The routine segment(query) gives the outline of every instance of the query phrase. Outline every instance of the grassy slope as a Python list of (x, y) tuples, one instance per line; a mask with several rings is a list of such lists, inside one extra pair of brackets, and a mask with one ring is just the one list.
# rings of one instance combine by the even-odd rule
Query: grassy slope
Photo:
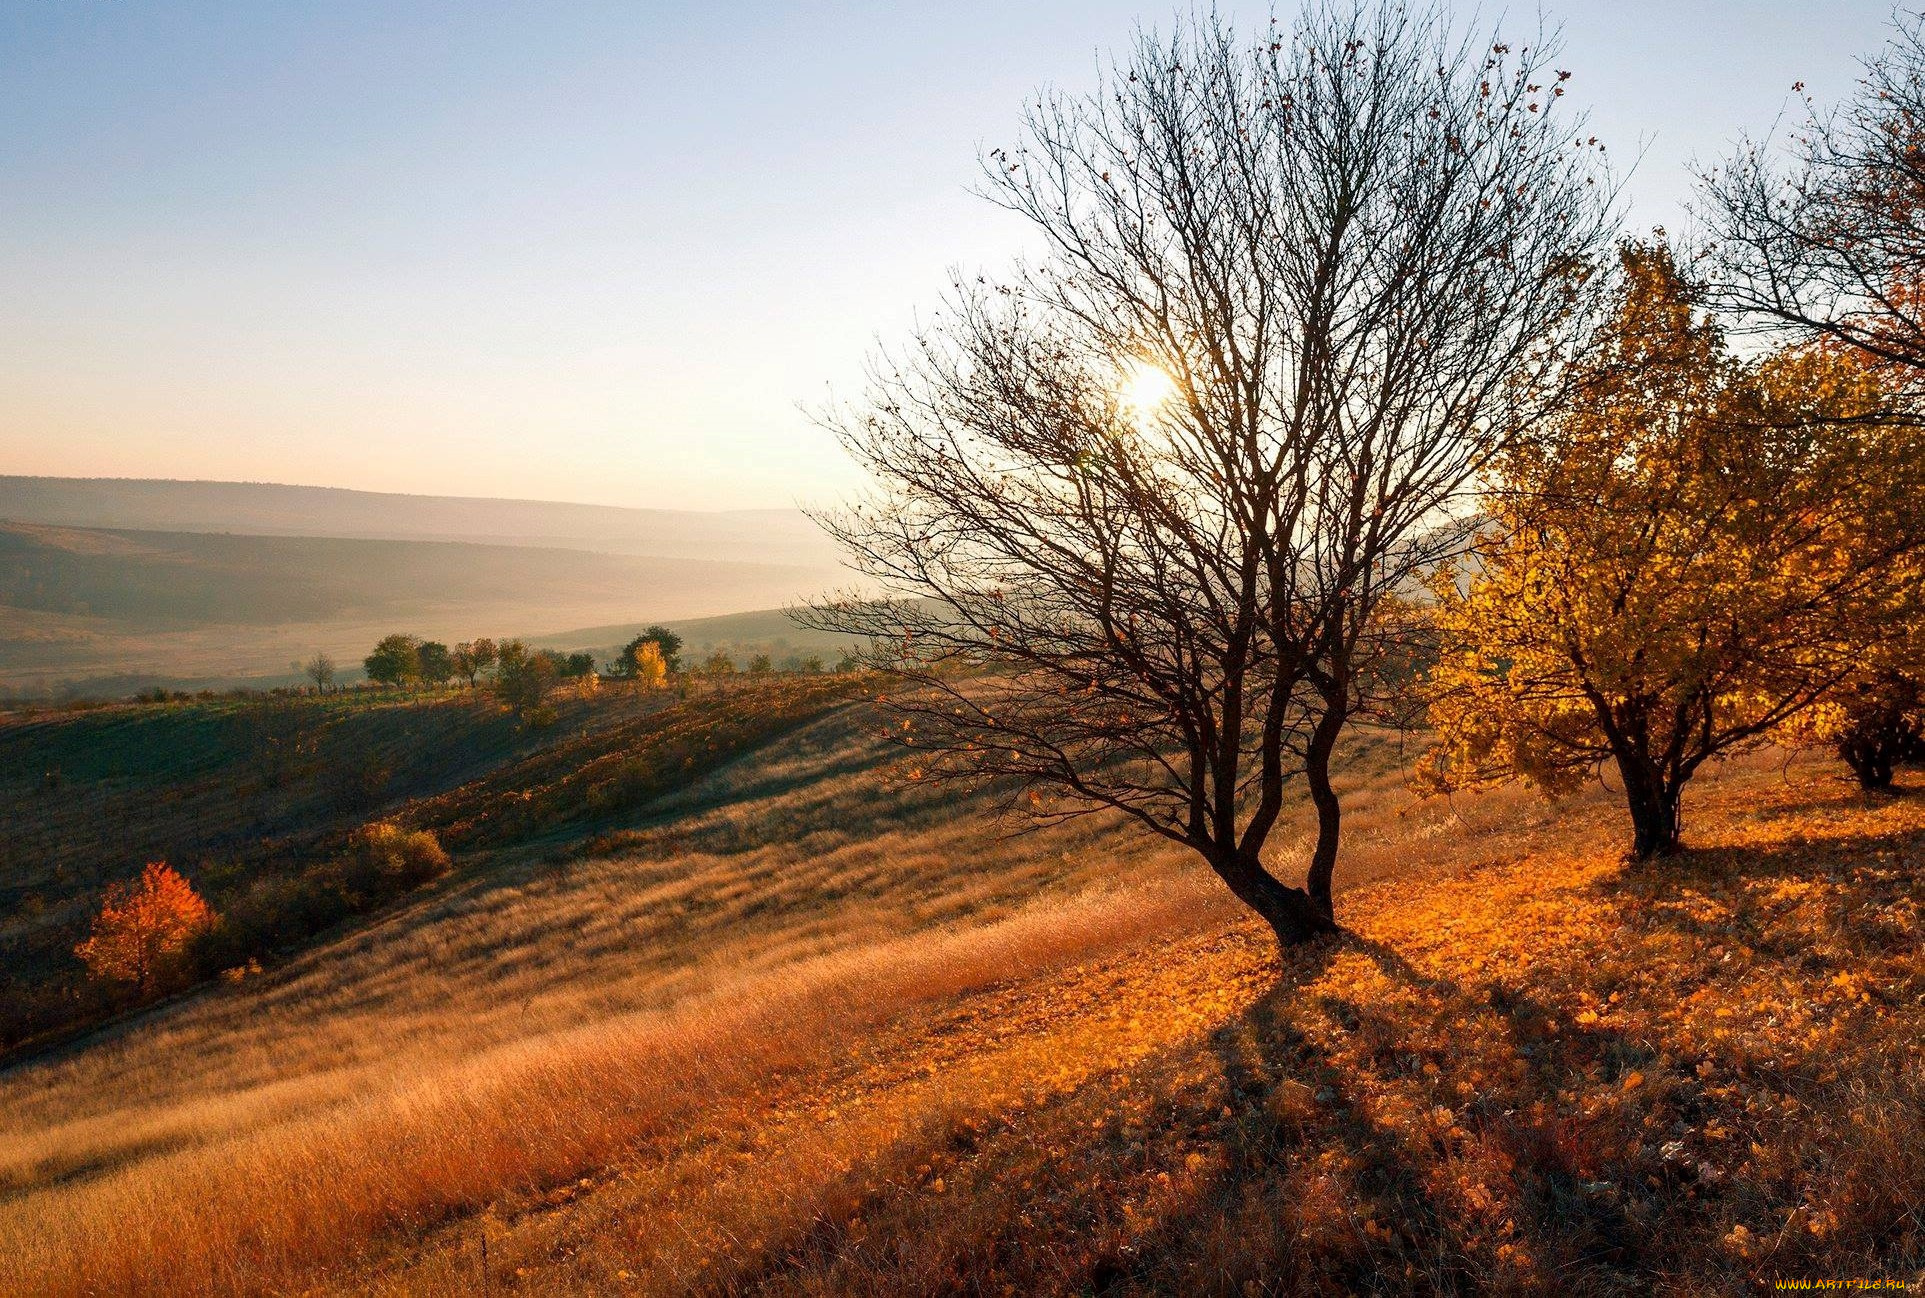
[(397, 818), (439, 834), (465, 873), (538, 839), (622, 824), (650, 799), (832, 707), (861, 689), (852, 678), (773, 678), (697, 692), (689, 701), (613, 687), (589, 697), (560, 697), (555, 725), (531, 731), (484, 694), (462, 691), (409, 698), (360, 693), (253, 700), (221, 699), (121, 706), (0, 722), (0, 893), (0, 1048), (63, 1025), (84, 1024), (114, 1010), (112, 998), (84, 984), (71, 953), (103, 886), (158, 858), (181, 868), (228, 918), (209, 959), (230, 964), (305, 940), (317, 928), (385, 903), (328, 873), (348, 833), (373, 819)]
[(1683, 861), (1630, 870), (1597, 844), (1611, 807), (1578, 807), (1551, 827), (1506, 816), (1484, 831), (1437, 839), (1442, 858), (1346, 896), (1353, 937), (1276, 963), (1259, 931), (1240, 920), (945, 1001), (852, 1042), (850, 1052), (710, 1108), (699, 1125), (402, 1248), (342, 1286), (408, 1294), (454, 1294), (478, 1280), (481, 1236), (507, 1290), (520, 1293), (1328, 1292), (1749, 1293), (1779, 1277), (1916, 1277), (1925, 1260), (1925, 973), (1918, 954), (1925, 809), (1914, 796), (1870, 806), (1809, 771), (1792, 783), (1761, 767), (1725, 777), (1696, 806), (1696, 851)]
[(1917, 860), (1925, 829), (1920, 799), (1866, 805), (1816, 768), (1755, 765), (1724, 772), (1693, 803), (1693, 856), (1640, 872), (1617, 864), (1615, 808), (1595, 794), (1552, 814), (1513, 791), (1449, 807), (1407, 799), (1386, 748), (1352, 755), (1351, 940), (1276, 963), (1259, 934), (1181, 863), (1087, 822), (1070, 833), (999, 842), (972, 809), (887, 778), (860, 710), (835, 714), (688, 789), (670, 816), (564, 854), (510, 862), (259, 980), (221, 989), (72, 1055), (0, 1076), (0, 1291), (235, 1292), (317, 1283), (347, 1292), (1083, 1292), (1095, 1289), (1203, 1292), (1748, 1292), (1762, 1276), (1891, 1274), (1925, 1264), (1915, 1213), (1925, 1188)]

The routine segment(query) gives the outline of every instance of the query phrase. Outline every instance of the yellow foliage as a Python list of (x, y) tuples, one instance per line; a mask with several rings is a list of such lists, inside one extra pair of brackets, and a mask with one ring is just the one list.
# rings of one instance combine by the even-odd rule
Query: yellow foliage
[(645, 641), (633, 649), (632, 655), (633, 673), (641, 688), (651, 691), (662, 688), (667, 684), (668, 668), (660, 645), (653, 641)]
[(1678, 792), (1705, 759), (1752, 744), (1823, 696), (1891, 627), (1917, 617), (1917, 585), (1905, 560), (1920, 540), (1917, 500), (1925, 472), (1917, 434), (1875, 421), (1884, 397), (1870, 372), (1833, 351), (1806, 347), (1747, 364), (1732, 358), (1663, 247), (1626, 249), (1624, 281), (1612, 326), (1577, 378), (1578, 399), (1544, 435), (1507, 455), (1487, 504), (1490, 525), (1461, 569), (1440, 573), (1433, 587), (1443, 650), (1427, 689), (1438, 740), (1420, 767), (1420, 781), (1435, 789), (1463, 788), (1521, 775), (1553, 793), (1572, 789), (1607, 759), (1617, 762), (1639, 828), (1638, 851), (1664, 850), (1675, 840)]
[(424, 830), (409, 830), (391, 821), (378, 821), (365, 826), (354, 834), (353, 845), (365, 864), (375, 870), (411, 885), (425, 882), (446, 873), (450, 866), (450, 860), (434, 833)]

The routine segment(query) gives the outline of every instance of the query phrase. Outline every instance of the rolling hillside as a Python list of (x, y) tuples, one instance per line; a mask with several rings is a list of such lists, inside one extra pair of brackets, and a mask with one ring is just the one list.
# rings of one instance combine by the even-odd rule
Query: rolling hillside
[(0, 476), (0, 520), (62, 527), (364, 539), (457, 541), (651, 555), (656, 557), (835, 568), (836, 554), (817, 528), (797, 510), (681, 511), (503, 499), (427, 496), (265, 483)]
[[(538, 637), (593, 623), (679, 620), (779, 604), (834, 585), (836, 572), (803, 564), (608, 553), (517, 545), (143, 531), (0, 523), (0, 685), (43, 691), (64, 682), (96, 681), (104, 693), (127, 692), (153, 681), (257, 684), (299, 677), (289, 664), (324, 649), (351, 667), (380, 635), (397, 629), (452, 642), (480, 635)], [(567, 648), (600, 644), (594, 639), (570, 639)]]
[(531, 730), (481, 690), (415, 697), (346, 693), (259, 700), (226, 698), (123, 706), (0, 721), (0, 811), (10, 830), (0, 838), (0, 1052), (97, 1020), (114, 1008), (105, 990), (84, 984), (71, 952), (103, 887), (154, 860), (171, 860), (197, 880), (227, 916), (209, 965), (241, 963), (303, 942), (320, 929), (387, 904), (397, 889), (355, 873), (347, 844), (354, 830), (396, 816), (468, 857), (513, 850), (532, 841), (592, 834), (744, 750), (811, 719), (862, 688), (852, 676), (746, 680), (680, 695), (619, 689), (557, 695), (554, 724)]
[[(474, 765), (434, 768), (378, 794), (366, 810), (440, 826), (457, 859), (449, 878), (266, 964), (0, 1073), (0, 1291), (55, 1294), (1200, 1293), (1750, 1293), (1778, 1276), (1907, 1275), (1925, 1264), (1925, 1107), (1918, 1092), (1925, 984), (1918, 955), (1925, 803), (1849, 793), (1822, 764), (1770, 755), (1717, 771), (1693, 802), (1689, 856), (1637, 869), (1618, 860), (1619, 807), (1598, 788), (1553, 809), (1515, 788), (1446, 803), (1412, 798), (1396, 741), (1362, 734), (1344, 758), (1348, 845), (1338, 903), (1352, 933), (1284, 960), (1194, 864), (1097, 819), (1009, 839), (981, 801), (903, 781), (865, 706), (825, 696), (767, 732), (716, 730), (726, 694), (639, 711), (606, 692), (545, 734), (463, 743)], [(159, 725), (141, 750), (184, 765), (170, 772), (74, 765), (63, 796), (94, 824), (143, 802), (142, 777), (183, 789), (128, 832), (157, 847), (156, 826), (193, 824), (239, 770), (166, 730), (234, 724), (210, 703), (72, 717), (13, 735), (16, 809), (50, 754), (102, 751), (89, 727)], [(440, 705), (368, 722), (407, 752), (435, 752)], [(635, 760), (658, 773), (612, 803), (594, 794)], [(682, 767), (649, 754), (700, 752), (717, 765)], [(1279, 857), (1302, 850), (1295, 823), (1280, 832)]]

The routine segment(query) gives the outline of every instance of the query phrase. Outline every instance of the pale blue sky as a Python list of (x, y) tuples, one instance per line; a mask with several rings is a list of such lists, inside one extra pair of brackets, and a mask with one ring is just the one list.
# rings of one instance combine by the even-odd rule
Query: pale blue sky
[[(1007, 142), (1023, 99), (1040, 85), (1087, 86), (1099, 52), (1124, 45), (1134, 20), (1167, 21), (1174, 6), (1061, 0), (959, 4), (331, 3), (47, 3), (0, 5), (0, 472), (225, 478), (672, 507), (770, 506), (833, 497), (852, 480), (833, 445), (795, 407), (856, 386), (863, 352), (934, 302), (949, 264), (996, 264), (1022, 244), (1022, 230), (969, 194), (978, 145)], [(1842, 94), (1886, 27), (1886, 3), (1587, 3), (1547, 7), (1565, 25), (1573, 94), (1622, 163), (1649, 144), (1630, 190), (1638, 223), (1678, 223), (1690, 157), (1715, 158), (1740, 130), (1766, 128), (1800, 78), (1824, 99)], [(1267, 6), (1225, 3), (1224, 10), (1260, 20)]]

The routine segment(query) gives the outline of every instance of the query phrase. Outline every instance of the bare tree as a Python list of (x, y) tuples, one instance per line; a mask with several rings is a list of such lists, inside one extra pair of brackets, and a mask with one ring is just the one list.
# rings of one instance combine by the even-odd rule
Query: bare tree
[(1745, 142), (1722, 168), (1701, 176), (1699, 214), (1716, 236), (1701, 271), (1711, 282), (1714, 304), (1768, 327), (1843, 341), (1913, 376), (1925, 375), (1925, 16), (1901, 16), (1884, 51), (1866, 65), (1857, 95), (1838, 110), (1822, 111), (1807, 97), (1807, 117), (1781, 156), (1770, 139)]
[[(1372, 704), (1413, 574), (1461, 544), (1461, 502), (1487, 459), (1547, 408), (1588, 309), (1587, 282), (1613, 226), (1598, 147), (1568, 110), (1549, 40), (1527, 47), (1457, 35), (1440, 9), (1334, 4), (1248, 42), (1211, 17), (1164, 37), (1146, 33), (1088, 96), (1043, 96), (1026, 114), (1024, 146), (986, 155), (987, 196), (1028, 221), (1048, 254), (998, 280), (960, 276), (941, 312), (901, 353), (877, 359), (865, 401), (825, 416), (877, 487), (823, 521), (885, 597), (827, 599), (803, 614), (810, 626), (874, 637), (871, 663), (895, 676), (896, 734), (922, 753), (921, 778), (1000, 779), (1041, 823), (1108, 809), (1196, 851), (1287, 945), (1330, 929), (1341, 811), (1330, 764), (1342, 728)], [(1263, 852), (1298, 775), (1316, 808), (1318, 830), (1303, 888), (1281, 882)]]
[(313, 682), (318, 692), (325, 692), (333, 681), (337, 670), (335, 661), (323, 651), (315, 654), (304, 666), (303, 671)]

